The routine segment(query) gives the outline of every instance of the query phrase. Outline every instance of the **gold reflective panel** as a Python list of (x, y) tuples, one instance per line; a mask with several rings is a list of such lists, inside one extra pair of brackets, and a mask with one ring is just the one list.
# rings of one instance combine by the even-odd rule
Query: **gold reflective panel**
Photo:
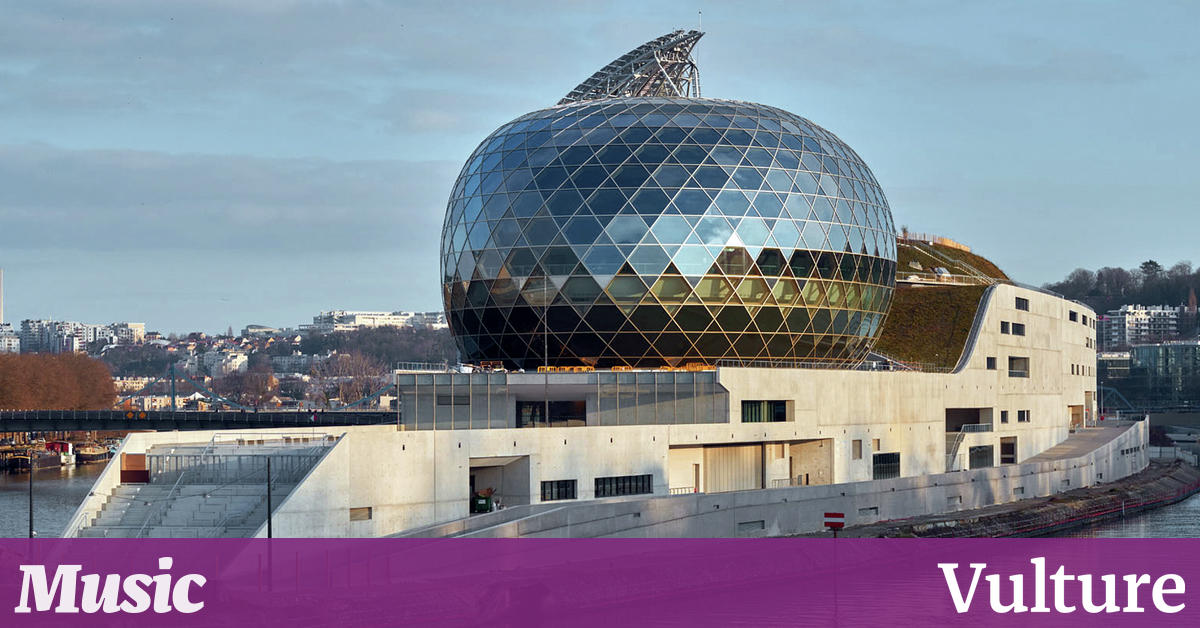
[(854, 309), (859, 309), (859, 287), (855, 284), (845, 284), (845, 302), (847, 307)]
[(817, 280), (809, 280), (806, 284), (803, 293), (803, 300), (806, 305), (813, 306), (825, 305), (824, 295), (821, 285), (822, 282)]
[(794, 279), (788, 278), (781, 278), (775, 285), (772, 291), (777, 302), (781, 305), (792, 305), (800, 294), (800, 292)]
[(764, 279), (756, 277), (751, 277), (742, 280), (736, 292), (745, 304), (761, 303), (769, 293), (767, 284)]
[(606, 291), (614, 302), (620, 304), (635, 303), (639, 302), (646, 292), (646, 287), (637, 276), (616, 276), (609, 284)]
[(733, 294), (733, 288), (723, 277), (707, 276), (699, 281), (696, 288), (696, 292), (705, 303), (723, 303)]
[(828, 295), (829, 305), (832, 307), (839, 308), (843, 307), (843, 285), (839, 282), (828, 282)]
[(690, 286), (683, 277), (677, 276), (664, 276), (656, 282), (651, 291), (658, 300), (663, 303), (681, 303), (685, 302), (692, 292)]

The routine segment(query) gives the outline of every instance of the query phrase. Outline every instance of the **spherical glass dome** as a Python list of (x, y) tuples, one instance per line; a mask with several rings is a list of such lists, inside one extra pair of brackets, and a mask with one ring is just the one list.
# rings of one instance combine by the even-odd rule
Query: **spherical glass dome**
[(864, 358), (877, 336), (894, 288), (896, 236), (884, 194), (862, 159), (835, 135), (803, 118), (766, 105), (709, 99), (608, 98), (535, 111), (501, 127), (482, 142), (462, 169), (448, 204), (441, 245), (445, 308), (464, 361), (499, 360), (516, 369), (546, 364), (649, 367), (693, 362), (810, 361), (850, 363)]

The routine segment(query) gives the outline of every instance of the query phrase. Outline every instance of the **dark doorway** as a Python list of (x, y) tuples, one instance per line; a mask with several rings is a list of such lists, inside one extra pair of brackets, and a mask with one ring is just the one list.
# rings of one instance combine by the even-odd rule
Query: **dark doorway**
[(1000, 447), (1000, 464), (1015, 464), (1017, 461), (1017, 437), (1002, 437)]

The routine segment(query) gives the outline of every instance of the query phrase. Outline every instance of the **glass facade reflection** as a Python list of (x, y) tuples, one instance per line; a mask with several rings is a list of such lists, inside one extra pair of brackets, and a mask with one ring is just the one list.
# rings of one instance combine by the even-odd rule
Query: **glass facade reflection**
[(888, 309), (895, 276), (895, 233), (885, 196), (861, 157), (831, 133), (801, 117), (764, 105), (708, 99), (611, 97), (535, 111), (503, 126), (483, 141), (468, 160), (455, 185), (442, 231), (441, 263), (446, 312), (465, 361), (503, 360), (510, 368), (531, 368), (542, 364), (646, 367), (726, 360), (807, 360), (849, 363), (861, 359), (871, 347)]

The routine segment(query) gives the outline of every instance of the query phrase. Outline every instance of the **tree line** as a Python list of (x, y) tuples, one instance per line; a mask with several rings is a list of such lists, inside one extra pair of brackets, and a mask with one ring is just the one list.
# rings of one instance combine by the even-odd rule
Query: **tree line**
[(18, 409), (97, 410), (112, 408), (116, 395), (110, 371), (104, 363), (81, 354), (0, 354), (0, 409)]
[(1126, 304), (1159, 305), (1180, 306), (1195, 302), (1196, 294), (1200, 289), (1200, 271), (1194, 270), (1190, 261), (1181, 261), (1166, 269), (1155, 260), (1147, 260), (1135, 268), (1104, 267), (1094, 271), (1078, 268), (1067, 275), (1062, 281), (1045, 284), (1045, 288), (1089, 305), (1098, 313), (1103, 313)]

